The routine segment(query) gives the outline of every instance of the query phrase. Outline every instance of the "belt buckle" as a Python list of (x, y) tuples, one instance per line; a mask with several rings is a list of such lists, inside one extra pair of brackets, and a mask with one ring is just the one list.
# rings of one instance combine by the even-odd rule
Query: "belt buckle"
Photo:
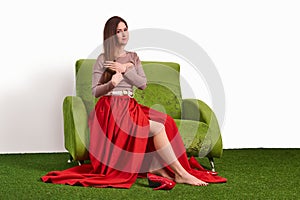
[(128, 90), (124, 90), (122, 91), (123, 95), (128, 95), (128, 93), (129, 95)]

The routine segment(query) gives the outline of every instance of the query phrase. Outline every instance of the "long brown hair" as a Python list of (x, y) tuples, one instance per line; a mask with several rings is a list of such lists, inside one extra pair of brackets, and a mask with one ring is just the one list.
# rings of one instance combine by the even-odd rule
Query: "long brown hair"
[[(107, 61), (114, 61), (115, 59), (115, 52), (117, 44), (117, 39), (116, 35), (117, 31), (117, 27), (120, 22), (123, 22), (126, 26), (128, 28), (127, 22), (125, 20), (118, 16), (114, 16), (110, 18), (109, 18), (105, 24), (103, 34), (103, 42), (104, 56), (104, 60)], [(112, 75), (116, 73), (116, 72), (107, 68), (105, 72), (103, 74), (100, 80), (100, 83), (105, 83), (111, 80)]]
[(104, 50), (105, 60), (108, 60), (113, 61), (115, 58), (115, 51), (117, 44), (117, 40), (116, 35), (117, 31), (117, 27), (120, 22), (123, 22), (126, 26), (128, 28), (127, 22), (125, 20), (118, 16), (114, 16), (107, 20), (107, 21), (104, 27), (104, 31), (103, 34), (104, 38), (103, 43)]

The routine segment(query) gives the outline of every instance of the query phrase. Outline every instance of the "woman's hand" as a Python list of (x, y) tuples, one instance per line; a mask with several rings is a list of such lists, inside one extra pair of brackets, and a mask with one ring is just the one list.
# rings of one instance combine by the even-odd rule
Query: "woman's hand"
[(106, 67), (110, 69), (120, 73), (124, 73), (125, 72), (127, 68), (126, 64), (122, 64), (117, 62), (111, 61), (105, 61), (104, 63), (104, 67)]
[(113, 75), (111, 80), (113, 85), (116, 86), (123, 80), (123, 74), (122, 76), (121, 72), (117, 71), (116, 74)]

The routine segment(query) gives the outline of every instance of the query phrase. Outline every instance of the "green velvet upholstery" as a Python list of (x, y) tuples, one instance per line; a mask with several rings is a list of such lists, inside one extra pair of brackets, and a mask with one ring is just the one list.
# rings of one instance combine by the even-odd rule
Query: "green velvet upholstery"
[[(214, 113), (207, 104), (200, 100), (192, 99), (182, 99), (180, 84), (180, 65), (172, 62), (164, 62), (142, 61), (143, 68), (147, 77), (147, 88), (143, 90), (134, 89), (134, 97), (139, 103), (168, 114), (175, 120), (187, 151), (188, 155), (212, 158), (217, 157), (221, 157), (223, 151), (221, 135), (217, 119)], [(81, 59), (76, 62), (76, 96), (67, 96), (63, 102), (64, 124), (65, 146), (74, 160), (88, 160), (89, 129), (87, 123), (88, 115), (94, 107), (98, 99), (91, 94), (92, 72), (95, 59)]]
[(86, 107), (83, 102), (81, 98), (76, 96), (67, 96), (64, 100), (63, 104), (64, 126), (65, 146), (74, 160), (84, 160), (88, 159), (88, 152), (87, 150), (89, 143), (88, 115), (86, 111)]

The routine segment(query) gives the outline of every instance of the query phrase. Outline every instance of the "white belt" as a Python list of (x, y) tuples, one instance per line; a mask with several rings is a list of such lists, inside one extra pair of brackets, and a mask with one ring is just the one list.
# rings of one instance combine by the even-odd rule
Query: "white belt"
[(128, 90), (123, 90), (121, 91), (112, 91), (107, 93), (106, 95), (111, 96), (124, 96), (129, 95), (127, 96), (133, 97), (133, 92)]

